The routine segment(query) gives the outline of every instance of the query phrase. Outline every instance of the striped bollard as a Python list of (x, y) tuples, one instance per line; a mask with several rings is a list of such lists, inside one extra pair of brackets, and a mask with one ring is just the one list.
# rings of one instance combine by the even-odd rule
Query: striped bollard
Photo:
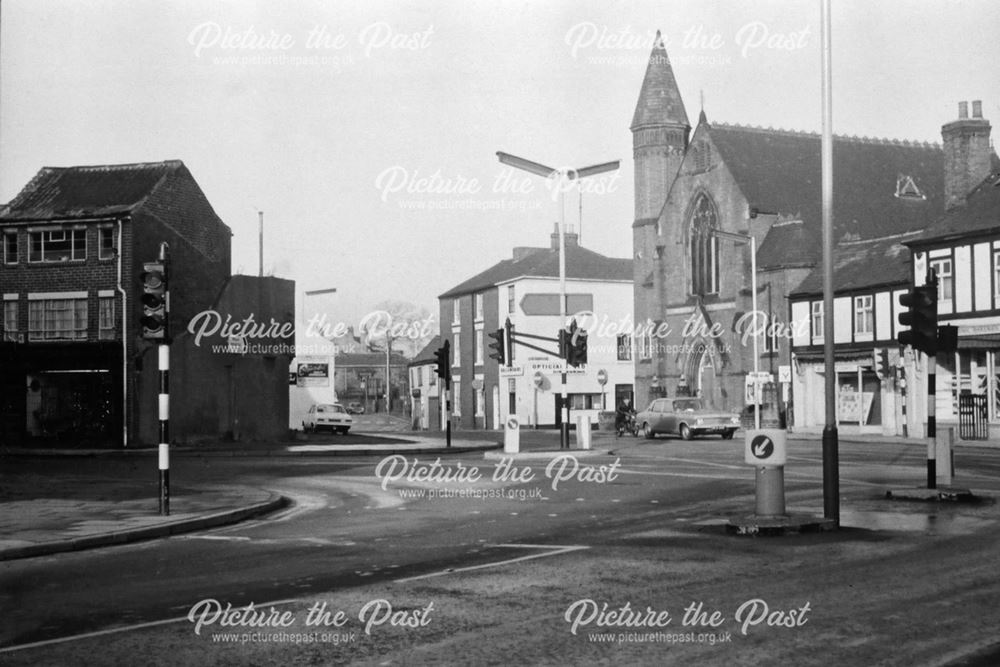
[(158, 458), (159, 462), (159, 511), (161, 515), (169, 515), (169, 370), (169, 345), (161, 343), (158, 347), (159, 390), (158, 402), (159, 432)]

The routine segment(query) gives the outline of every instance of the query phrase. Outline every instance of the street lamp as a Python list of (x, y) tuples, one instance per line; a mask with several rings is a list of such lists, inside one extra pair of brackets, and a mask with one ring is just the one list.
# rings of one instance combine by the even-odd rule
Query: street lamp
[[(577, 180), (590, 176), (619, 169), (620, 164), (618, 160), (589, 166), (579, 169), (566, 168), (557, 169), (535, 162), (499, 151), (496, 154), (501, 163), (547, 178), (555, 178), (559, 192), (560, 221), (559, 226), (559, 271), (560, 293), (560, 325), (565, 326), (567, 317), (566, 308), (565, 243), (565, 213), (564, 200), (565, 190), (562, 186), (562, 180)], [(564, 363), (561, 375), (561, 407), (562, 421), (560, 437), (560, 445), (562, 449), (568, 449), (569, 414), (566, 387), (567, 376)]]
[(749, 242), (751, 254), (751, 280), (752, 302), (753, 350), (754, 428), (760, 430), (759, 399), (760, 390), (759, 381), (759, 366), (758, 329), (756, 323), (758, 314), (757, 293), (756, 241), (751, 234), (742, 234), (713, 229), (710, 233), (718, 237), (739, 242)]

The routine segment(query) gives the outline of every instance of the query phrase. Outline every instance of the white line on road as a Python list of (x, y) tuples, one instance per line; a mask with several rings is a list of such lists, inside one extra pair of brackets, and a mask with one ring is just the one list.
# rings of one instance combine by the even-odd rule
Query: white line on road
[(478, 565), (459, 568), (454, 568), (417, 576), (398, 579), (393, 583), (400, 583), (436, 577), (506, 565), (513, 563), (554, 556), (590, 548), (589, 546), (579, 545), (556, 546), (552, 545), (517, 544), (498, 544), (489, 546), (503, 548), (539, 549), (548, 550), (543, 553), (529, 555)]

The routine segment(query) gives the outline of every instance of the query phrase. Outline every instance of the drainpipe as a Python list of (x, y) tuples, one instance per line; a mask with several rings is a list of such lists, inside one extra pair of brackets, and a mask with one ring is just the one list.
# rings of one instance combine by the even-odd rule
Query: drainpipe
[(117, 221), (117, 289), (121, 296), (122, 304), (122, 344), (123, 348), (122, 357), (122, 411), (123, 429), (122, 436), (123, 447), (128, 447), (128, 370), (127, 323), (128, 319), (127, 298), (122, 282), (123, 226), (120, 217)]

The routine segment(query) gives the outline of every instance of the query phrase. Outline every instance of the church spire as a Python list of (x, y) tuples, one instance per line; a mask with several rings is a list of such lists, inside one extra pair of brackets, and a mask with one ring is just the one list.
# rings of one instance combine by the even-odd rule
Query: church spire
[(634, 130), (649, 126), (675, 125), (690, 128), (686, 113), (671, 65), (659, 30), (656, 35), (630, 129)]

